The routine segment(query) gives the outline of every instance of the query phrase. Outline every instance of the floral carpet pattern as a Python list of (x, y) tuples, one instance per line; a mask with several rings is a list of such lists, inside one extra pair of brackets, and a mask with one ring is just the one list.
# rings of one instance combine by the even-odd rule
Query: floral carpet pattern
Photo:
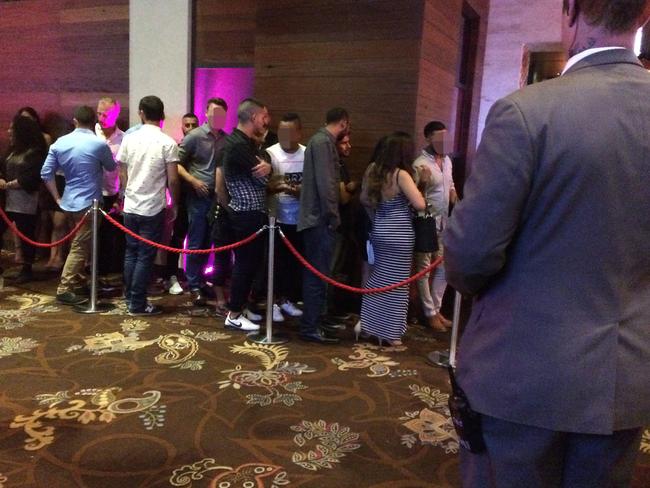
[[(296, 324), (289, 320), (277, 327), (291, 338), (283, 345), (258, 344), (237, 331), (225, 330), (222, 319), (190, 308), (187, 295), (155, 297), (166, 313), (155, 317), (130, 317), (116, 298), (113, 311), (94, 315), (79, 314), (54, 302), (54, 279), (0, 290), (0, 488), (110, 488), (178, 487), (183, 488), (459, 487), (458, 442), (449, 417), (447, 401), (450, 389), (446, 371), (426, 363), (429, 351), (447, 348), (444, 339), (412, 325), (402, 347), (392, 348), (354, 340), (353, 330), (342, 331), (342, 344), (328, 347), (298, 341)], [(650, 431), (644, 432), (634, 487), (650, 486)]]

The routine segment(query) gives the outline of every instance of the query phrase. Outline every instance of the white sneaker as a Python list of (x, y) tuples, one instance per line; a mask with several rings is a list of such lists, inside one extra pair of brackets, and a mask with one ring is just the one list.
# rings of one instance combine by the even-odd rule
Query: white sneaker
[(261, 328), (259, 325), (252, 322), (245, 317), (243, 313), (236, 318), (232, 318), (229, 312), (225, 320), (225, 325), (227, 328), (231, 328), (244, 331), (257, 331)]
[(282, 314), (280, 307), (276, 304), (274, 304), (273, 307), (273, 311), (272, 318), (273, 322), (284, 322), (284, 317)]
[(251, 311), (247, 308), (245, 308), (242, 313), (242, 315), (246, 317), (248, 320), (253, 321), (260, 321), (262, 320), (262, 316)]
[(169, 294), (174, 295), (179, 295), (183, 293), (183, 289), (178, 281), (177, 277), (175, 276), (171, 276), (169, 282), (170, 287), (169, 288)]
[(303, 315), (303, 314), (302, 310), (298, 309), (293, 303), (287, 300), (280, 305), (281, 310), (285, 312), (288, 315), (292, 317), (299, 317)]

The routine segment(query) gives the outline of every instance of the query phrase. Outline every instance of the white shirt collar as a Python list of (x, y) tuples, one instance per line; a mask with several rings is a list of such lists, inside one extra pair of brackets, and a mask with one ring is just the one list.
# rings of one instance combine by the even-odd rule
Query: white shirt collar
[(574, 65), (581, 60), (593, 54), (604, 51), (618, 49), (625, 49), (624, 47), (615, 46), (611, 47), (607, 47), (595, 48), (588, 49), (577, 54), (573, 56), (568, 60), (566, 65), (563, 71), (562, 70), (562, 75)]

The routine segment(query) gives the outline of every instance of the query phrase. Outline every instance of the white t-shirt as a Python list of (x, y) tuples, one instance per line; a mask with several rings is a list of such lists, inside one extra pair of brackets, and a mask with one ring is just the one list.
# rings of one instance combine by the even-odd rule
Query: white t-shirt
[[(117, 194), (119, 190), (119, 165), (118, 163), (113, 171), (103, 171), (102, 186), (102, 192), (103, 196), (112, 196)], [(98, 137), (107, 143), (110, 149), (114, 159), (117, 163), (117, 154), (125, 133), (116, 127), (114, 133), (108, 138), (106, 138), (98, 122), (95, 126), (95, 132)]]
[[(419, 166), (426, 166), (431, 171), (431, 181), (426, 185), (425, 192), (425, 198), (426, 202), (431, 208), (433, 214), (436, 218), (440, 230), (445, 227), (448, 219), (449, 210), (450, 190), (455, 189), (452, 174), (452, 164), (451, 160), (448, 156), (444, 156), (441, 169), (437, 164), (434, 156), (423, 150), (420, 156), (414, 161), (413, 166), (416, 171)], [(419, 215), (424, 215), (424, 212), (419, 212)], [(416, 184), (418, 179), (416, 172)]]
[[(301, 184), (304, 164), (305, 146), (299, 145), (298, 149), (293, 153), (285, 152), (279, 142), (267, 148), (267, 152), (271, 157), (271, 161), (274, 175), (282, 175), (287, 183)], [(297, 198), (284, 192), (273, 195), (271, 204), (271, 208), (275, 210), (276, 217), (279, 223), (293, 225), (297, 224), (300, 202), (299, 198)]]
[(124, 197), (124, 212), (144, 216), (155, 216), (166, 207), (167, 165), (179, 163), (178, 147), (175, 141), (170, 137), (162, 132), (159, 127), (149, 124), (144, 124), (140, 130), (125, 135), (117, 155), (116, 159), (126, 166), (128, 179)]

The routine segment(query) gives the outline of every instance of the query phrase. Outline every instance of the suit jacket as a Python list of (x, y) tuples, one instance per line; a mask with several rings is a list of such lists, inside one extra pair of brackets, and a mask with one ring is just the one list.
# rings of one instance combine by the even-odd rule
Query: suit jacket
[(472, 312), (459, 347), (458, 380), (476, 411), (501, 419), (558, 431), (603, 434), (650, 423), (650, 76), (631, 51), (619, 49), (595, 53), (578, 62), (559, 78), (527, 87), (496, 102), (491, 109), (462, 202), (457, 206), (444, 236), (446, 270), (449, 283), (463, 293), (476, 295)]

